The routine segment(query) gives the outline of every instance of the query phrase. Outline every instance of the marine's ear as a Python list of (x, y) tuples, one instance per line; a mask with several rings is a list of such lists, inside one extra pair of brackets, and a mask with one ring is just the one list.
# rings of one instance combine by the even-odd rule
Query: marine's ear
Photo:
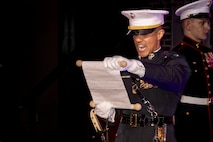
[(157, 34), (158, 40), (161, 40), (164, 34), (165, 34), (165, 30), (164, 29), (160, 29)]
[(190, 24), (191, 26), (190, 22), (191, 24), (191, 19), (186, 19), (182, 21), (182, 24), (184, 28), (184, 30), (189, 31), (190, 31), (190, 26), (191, 28)]

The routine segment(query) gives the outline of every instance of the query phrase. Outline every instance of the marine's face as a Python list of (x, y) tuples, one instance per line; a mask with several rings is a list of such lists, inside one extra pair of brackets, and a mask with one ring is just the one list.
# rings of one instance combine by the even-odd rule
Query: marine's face
[(187, 20), (189, 21), (189, 22), (187, 26), (188, 26), (188, 30), (190, 30), (191, 36), (191, 38), (195, 40), (196, 41), (201, 42), (203, 40), (207, 39), (208, 33), (210, 29), (210, 22), (209, 18), (192, 18)]
[(146, 57), (147, 56), (151, 53), (155, 51), (160, 48), (160, 41), (163, 36), (165, 31), (160, 27), (158, 28), (157, 28), (151, 33), (143, 35), (133, 35), (133, 39), (138, 55), (138, 56), (142, 57)]

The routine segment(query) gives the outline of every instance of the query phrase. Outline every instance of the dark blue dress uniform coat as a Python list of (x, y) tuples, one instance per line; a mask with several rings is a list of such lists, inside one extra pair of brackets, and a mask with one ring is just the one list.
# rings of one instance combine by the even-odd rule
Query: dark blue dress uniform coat
[(198, 43), (185, 36), (184, 36), (183, 40), (172, 49), (177, 51), (185, 56), (192, 71), (191, 76), (185, 87), (181, 101), (182, 102), (178, 105), (176, 117), (176, 126), (177, 138), (180, 142), (197, 141), (209, 142), (213, 142), (212, 138), (212, 121), (213, 117), (212, 110), (212, 106), (210, 98), (212, 97), (213, 89), (213, 50), (205, 46), (200, 43)]
[[(157, 53), (151, 54), (152, 56), (147, 58), (143, 58), (139, 59), (143, 64), (146, 70), (145, 75), (142, 79), (137, 76), (136, 76), (127, 72), (121, 72), (122, 77), (130, 98), (132, 104), (136, 103), (140, 103), (142, 105), (142, 109), (140, 111), (134, 110), (122, 110), (123, 115), (128, 115), (132, 113), (136, 114), (139, 116), (144, 116), (150, 117), (150, 113), (149, 113), (147, 105), (139, 96), (142, 95), (154, 108), (155, 112), (157, 112), (158, 116), (173, 116), (175, 112), (178, 103), (180, 99), (180, 96), (184, 88), (188, 78), (190, 75), (190, 69), (184, 57), (179, 55), (175, 52), (167, 52), (160, 49)], [(153, 142), (153, 138), (155, 134), (155, 127), (148, 124), (145, 126), (140, 126), (132, 127), (128, 124), (120, 123), (118, 129), (115, 140), (115, 142)], [(176, 142), (174, 131), (174, 125), (171, 123), (167, 125), (167, 132), (166, 136), (167, 142)], [(139, 86), (140, 93), (135, 94), (132, 88), (132, 84), (135, 78), (138, 79), (139, 78), (139, 81), (138, 88)]]

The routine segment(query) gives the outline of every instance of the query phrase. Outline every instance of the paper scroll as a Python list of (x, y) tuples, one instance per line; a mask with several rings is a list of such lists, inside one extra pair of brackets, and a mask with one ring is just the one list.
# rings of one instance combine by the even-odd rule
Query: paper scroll
[[(82, 61), (82, 68), (90, 93), (95, 104), (95, 105), (102, 102), (106, 101), (111, 102), (114, 108), (127, 109), (134, 109), (136, 105), (131, 104), (125, 87), (119, 71), (115, 70), (106, 69), (102, 61)], [(138, 109), (140, 108), (135, 108)]]

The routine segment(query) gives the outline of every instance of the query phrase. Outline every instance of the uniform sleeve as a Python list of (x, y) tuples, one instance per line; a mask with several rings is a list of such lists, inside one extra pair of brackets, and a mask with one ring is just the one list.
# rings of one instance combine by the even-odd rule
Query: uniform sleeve
[(168, 57), (164, 63), (162, 64), (155, 64), (143, 62), (144, 65), (146, 70), (145, 75), (142, 79), (160, 88), (165, 89), (171, 91), (178, 92), (178, 93), (182, 92), (191, 73), (190, 67), (184, 57), (177, 54), (175, 54), (173, 55)]

